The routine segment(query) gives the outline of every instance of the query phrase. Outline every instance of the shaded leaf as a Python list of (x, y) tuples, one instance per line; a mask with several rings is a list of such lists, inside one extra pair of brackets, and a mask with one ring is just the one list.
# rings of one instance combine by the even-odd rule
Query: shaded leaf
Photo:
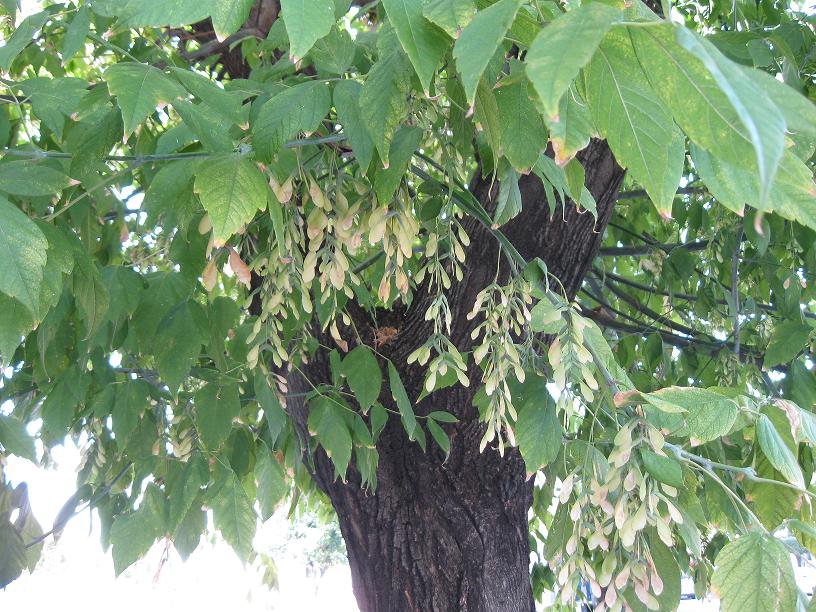
[(346, 414), (346, 408), (336, 400), (323, 396), (319, 396), (312, 399), (309, 404), (308, 428), (310, 433), (315, 436), (334, 464), (336, 475), (345, 481), (346, 472), (351, 459), (352, 445), (352, 439), (349, 425)]
[(111, 95), (115, 96), (122, 113), (125, 135), (129, 135), (140, 123), (154, 112), (158, 106), (163, 106), (184, 95), (184, 90), (176, 83), (155, 67), (146, 64), (123, 62), (110, 67), (103, 73)]
[(437, 67), (448, 47), (448, 39), (441, 31), (424, 18), (422, 2), (415, 0), (382, 0), (383, 6), (404, 50), (414, 67), (424, 91), (428, 92)]
[(213, 525), (220, 531), (222, 536), (244, 562), (248, 561), (253, 548), (253, 541), (256, 529), (257, 518), (251, 503), (238, 478), (232, 470), (228, 470), (223, 483), (211, 503), (213, 514)]
[(35, 317), (39, 312), (39, 304), (40, 288), (43, 277), (43, 269), (46, 264), (48, 243), (42, 232), (30, 218), (7, 200), (0, 195), (0, 290), (7, 295), (20, 301)]
[(382, 383), (382, 373), (375, 357), (371, 350), (365, 344), (356, 347), (344, 357), (342, 364), (342, 372), (348, 380), (349, 385), (361, 408), (365, 413), (379, 397)]
[(214, 450), (220, 447), (227, 438), (232, 428), (232, 420), (238, 415), (240, 410), (239, 395), (237, 386), (231, 383), (223, 385), (210, 382), (195, 394), (195, 419), (200, 439), (208, 449)]

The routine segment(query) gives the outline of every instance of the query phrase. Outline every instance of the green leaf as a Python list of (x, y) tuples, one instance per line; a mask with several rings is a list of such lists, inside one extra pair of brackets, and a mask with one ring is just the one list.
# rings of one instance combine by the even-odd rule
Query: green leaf
[(182, 560), (186, 561), (199, 544), (201, 538), (201, 534), (205, 532), (207, 528), (207, 514), (203, 509), (196, 507), (192, 507), (184, 516), (182, 520), (176, 528), (172, 535), (172, 540), (175, 548)]
[(34, 316), (38, 315), (40, 288), (43, 277), (43, 269), (47, 260), (48, 242), (43, 233), (30, 218), (7, 200), (0, 195), (0, 291), (20, 301)]
[(109, 67), (104, 74), (111, 95), (116, 96), (118, 105), (122, 112), (125, 136), (133, 132), (138, 125), (155, 111), (157, 107), (163, 106), (184, 95), (184, 90), (181, 86), (155, 67), (145, 64), (122, 62)]
[(520, 0), (501, 0), (487, 8), (478, 12), (464, 29), (454, 45), (453, 54), (466, 96), (468, 104), (473, 104), (479, 82), (491, 59), (504, 39), (505, 34), (512, 23), (520, 4)]
[(177, 462), (169, 464), (168, 475), (166, 481), (166, 489), (169, 500), (168, 529), (175, 541), (179, 531), (191, 512), (196, 513), (201, 511), (200, 495), (203, 487), (207, 485), (210, 479), (209, 467), (203, 454), (198, 451), (193, 451), (185, 463)]
[(762, 89), (775, 104), (783, 114), (786, 126), (786, 135), (793, 143), (792, 152), (803, 161), (808, 161), (812, 156), (816, 147), (816, 105), (809, 99), (787, 84), (778, 80), (764, 71), (742, 67), (742, 73)]
[(327, 35), (335, 21), (333, 1), (329, 0), (281, 0), (281, 13), (290, 42), (290, 54), (292, 61), (296, 62), (305, 56), (317, 40)]
[(663, 591), (657, 597), (660, 610), (675, 610), (680, 602), (681, 592), (681, 572), (674, 554), (659, 538), (655, 536), (655, 532), (650, 532), (649, 552), (653, 561), (655, 574), (660, 577), (663, 583)]
[(782, 474), (788, 482), (795, 485), (801, 489), (805, 488), (804, 478), (796, 457), (774, 426), (770, 419), (764, 413), (757, 418), (757, 439), (760, 447), (774, 468)]
[(17, 519), (17, 526), (20, 532), (22, 541), (27, 544), (26, 552), (27, 570), (32, 573), (41, 557), (41, 553), (44, 546), (42, 541), (32, 546), (29, 544), (41, 538), (44, 533), (40, 524), (35, 518), (33, 514), (29, 511), (25, 515), (22, 525), (19, 524), (20, 518)]
[(382, 4), (403, 48), (414, 67), (424, 91), (427, 95), (437, 67), (448, 48), (448, 39), (444, 34), (424, 18), (422, 2), (415, 0), (382, 0)]
[(391, 142), (396, 129), (408, 112), (406, 100), (410, 87), (410, 64), (401, 49), (393, 47), (390, 52), (381, 57), (370, 69), (359, 95), (360, 116), (383, 162), (384, 167), (388, 167)]
[(691, 151), (695, 167), (711, 193), (720, 203), (740, 215), (744, 214), (745, 203), (758, 209), (774, 213), (816, 230), (816, 194), (813, 190), (813, 175), (808, 166), (789, 151), (785, 151), (774, 181), (774, 187), (764, 205), (759, 201), (760, 189), (759, 180), (755, 172), (714, 157), (702, 148), (692, 144)]
[(214, 526), (235, 551), (245, 564), (253, 549), (253, 541), (256, 531), (257, 517), (250, 501), (238, 478), (232, 470), (228, 470), (224, 482), (211, 502)]
[(501, 154), (501, 125), (499, 115), (499, 111), (494, 89), (488, 85), (486, 81), (482, 79), (477, 88), (474, 106), (475, 117), (482, 129), (486, 141), (494, 158), (494, 164), (498, 162), (498, 159)]
[(428, 418), (441, 422), (448, 423), (455, 423), (459, 421), (457, 417), (450, 413), (445, 411), (433, 411), (428, 414)]
[(12, 415), (8, 415), (0, 414), (0, 442), (5, 452), (14, 454), (18, 456), (32, 461), (36, 460), (34, 442), (27, 432), (25, 424)]
[(595, 353), (623, 391), (627, 390), (634, 389), (634, 385), (630, 379), (627, 373), (618, 363), (613, 353), (600, 328), (594, 322), (585, 320), (584, 337), (585, 342), (592, 347)]
[(648, 419), (672, 434), (681, 435), (688, 435), (697, 443), (704, 443), (726, 435), (731, 429), (737, 417), (739, 407), (732, 399), (708, 389), (675, 387), (668, 387), (652, 393), (643, 394), (644, 399), (655, 409), (647, 410)]
[(359, 100), (362, 88), (361, 84), (352, 80), (342, 80), (335, 85), (333, 92), (333, 100), (339, 122), (351, 146), (360, 169), (365, 173), (370, 165), (374, 150), (374, 143), (362, 118)]
[(61, 172), (43, 164), (29, 161), (14, 161), (0, 164), (0, 191), (19, 196), (54, 196), (70, 184), (70, 178)]
[(797, 590), (789, 552), (782, 543), (771, 536), (758, 532), (751, 532), (727, 544), (717, 555), (715, 563), (716, 568), (712, 577), (712, 589), (719, 598), (722, 612), (766, 612), (772, 610), (792, 610), (796, 609)]
[(499, 184), (499, 192), (493, 220), (493, 225), (497, 227), (503, 225), (516, 216), (522, 211), (523, 205), (521, 193), (519, 187), (519, 173), (505, 160), (500, 160), (498, 172)]
[(102, 283), (109, 291), (109, 301), (105, 319), (116, 321), (132, 314), (138, 307), (144, 287), (144, 281), (141, 275), (131, 268), (120, 266), (106, 266), (101, 273)]
[(396, 133), (391, 144), (389, 155), (389, 167), (377, 170), (374, 182), (374, 187), (378, 202), (388, 205), (403, 179), (414, 154), (419, 147), (423, 133), (421, 129), (417, 127), (402, 126)]
[(373, 440), (376, 442), (384, 428), (388, 419), (388, 413), (384, 407), (379, 402), (375, 403), (370, 412), (370, 420), (372, 436)]
[(49, 17), (48, 12), (39, 12), (25, 18), (18, 26), (0, 49), (0, 70), (7, 72), (10, 68), (13, 61), (31, 41), (36, 32), (45, 24)]
[(595, 130), (587, 104), (578, 98), (578, 94), (574, 89), (570, 89), (560, 100), (557, 117), (545, 119), (553, 149), (556, 163), (563, 166), (567, 161), (588, 145), (591, 136)]
[(543, 121), (528, 94), (528, 82), (523, 79), (500, 87), (494, 92), (498, 110), (501, 148), (502, 152), (515, 169), (522, 173), (532, 167), (547, 145), (547, 132)]
[(764, 203), (770, 191), (784, 147), (784, 136), (786, 127), (783, 115), (763, 90), (755, 85), (753, 81), (745, 79), (741, 68), (723, 56), (713, 44), (684, 27), (678, 27), (677, 38), (679, 44), (696, 56), (706, 67), (732, 106), (745, 129), (756, 155), (761, 192), (760, 201)]
[(10, 364), (15, 351), (22, 341), (24, 336), (35, 327), (35, 321), (32, 314), (20, 301), (10, 297), (0, 292), (0, 367), (5, 367)]
[(357, 400), (363, 412), (367, 412), (380, 395), (382, 379), (382, 373), (375, 357), (371, 350), (366, 345), (359, 345), (346, 355), (342, 363), (342, 373), (347, 378), (349, 385)]
[(164, 535), (165, 525), (165, 501), (163, 493), (154, 484), (150, 484), (145, 492), (143, 499), (138, 509), (128, 514), (117, 516), (111, 528), (112, 554), (115, 572), (117, 576), (140, 558), (146, 554), (157, 538)]
[(684, 164), (685, 150), (683, 137), (666, 108), (655, 94), (640, 66), (634, 59), (635, 55), (630, 39), (625, 32), (612, 32), (607, 35), (585, 72), (588, 101), (593, 119), (602, 137), (606, 138), (618, 162), (629, 170), (633, 177), (642, 184), (661, 215), (668, 218), (671, 214), (673, 198), (678, 187)]
[(243, 102), (246, 94), (240, 91), (228, 91), (218, 86), (210, 79), (188, 69), (173, 67), (171, 71), (173, 76), (192, 94), (211, 109), (224, 117), (231, 124), (244, 122), (245, 116)]
[(389, 383), (393, 397), (396, 403), (402, 419), (403, 424), (410, 440), (415, 440), (417, 421), (411, 403), (404, 387), (398, 372), (391, 361), (388, 362), (389, 379)]
[(444, 452), (447, 458), (450, 453), (450, 441), (444, 430), (432, 419), (427, 419), (426, 424), (431, 435), (439, 446)]
[[(107, 408), (111, 412), (112, 428), (120, 451), (125, 450), (133, 433), (137, 430), (141, 417), (142, 412), (149, 408), (150, 402), (150, 386), (143, 380), (128, 380), (123, 383), (116, 385), (115, 394), (115, 401), (112, 407)], [(102, 408), (95, 406), (95, 411), (99, 412)]]
[(266, 521), (274, 512), (277, 505), (286, 495), (289, 489), (286, 483), (283, 469), (280, 464), (273, 456), (265, 444), (260, 443), (257, 449), (254, 475), (257, 487), (257, 496), (260, 508), (262, 521)]
[(206, 342), (207, 319), (204, 309), (195, 301), (188, 299), (175, 306), (165, 317), (159, 325), (156, 332), (157, 344), (155, 352), (157, 370), (171, 392), (175, 394), (201, 353), (201, 345)]
[[(811, 445), (816, 445), (816, 414), (815, 414), (809, 410), (806, 410), (794, 405), (794, 409), (798, 409), (799, 417), (801, 420), (800, 427), (796, 433), (796, 440), (799, 442), (805, 442)], [(776, 400), (778, 403), (784, 401), (788, 404), (792, 404), (793, 403), (786, 400)]]
[(790, 362), (804, 349), (807, 344), (811, 328), (800, 320), (787, 320), (775, 326), (763, 360), (763, 367), (768, 368)]
[(230, 131), (232, 121), (213, 109), (206, 103), (193, 104), (185, 100), (177, 100), (172, 103), (174, 109), (184, 121), (183, 125), (187, 126), (208, 152), (232, 153), (235, 148)]
[(679, 462), (670, 457), (660, 455), (647, 449), (641, 449), (640, 453), (646, 470), (650, 475), (660, 481), (673, 487), (680, 488), (685, 486), (683, 481), (682, 468)]
[(276, 95), (262, 106), (252, 127), (256, 145), (261, 153), (269, 160), (282, 148), (286, 141), (302, 132), (314, 132), (329, 111), (331, 104), (331, 95), (328, 87), (323, 81), (311, 81), (295, 85)]
[(308, 427), (310, 434), (314, 435), (334, 464), (336, 475), (345, 481), (346, 472), (351, 459), (352, 445), (351, 433), (345, 407), (336, 400), (321, 395), (312, 399), (309, 403)]
[(232, 427), (232, 419), (238, 416), (240, 409), (239, 395), (237, 386), (232, 383), (220, 385), (211, 381), (195, 394), (195, 420), (200, 439), (208, 449), (213, 450), (218, 449), (228, 437)]
[(519, 409), (518, 418), (514, 426), (515, 437), (520, 451), (524, 460), (528, 476), (533, 474), (543, 467), (549, 465), (558, 455), (563, 445), (563, 426), (557, 414), (555, 404), (545, 388), (542, 392), (531, 395)]
[[(324, 73), (339, 75), (345, 73), (354, 60), (357, 47), (347, 30), (334, 26), (327, 36), (317, 41), (310, 51), (309, 56), (320, 74)], [(359, 85), (356, 81), (345, 80), (338, 82), (335, 86), (347, 83), (353, 83)]]
[(473, 0), (422, 0), (422, 11), (425, 18), (437, 25), (453, 38), (458, 38), (462, 31), (472, 19), (476, 13), (476, 7)]
[(119, 23), (130, 27), (157, 26), (176, 27), (196, 23), (203, 20), (210, 15), (214, 2), (210, 0), (174, 0), (170, 2), (157, 2), (153, 0), (93, 0), (93, 11), (99, 15), (118, 18)]
[(91, 338), (105, 321), (109, 302), (109, 293), (103, 282), (99, 269), (94, 261), (87, 256), (77, 258), (73, 276), (73, 291), (85, 329), (85, 339)]
[(62, 440), (74, 420), (75, 410), (80, 404), (84, 402), (90, 381), (90, 377), (81, 373), (76, 365), (68, 368), (60, 377), (54, 386), (46, 396), (41, 408), (44, 431), (54, 438)]
[(99, 166), (103, 157), (108, 154), (113, 147), (121, 141), (123, 128), (121, 113), (118, 109), (112, 108), (101, 118), (97, 118), (92, 122), (84, 122), (80, 124), (80, 128), (71, 132), (71, 137), (78, 134), (71, 147), (73, 154), (70, 165), (70, 174), (81, 179), (95, 171)]
[(269, 187), (256, 164), (239, 155), (232, 155), (227, 157), (201, 166), (195, 177), (194, 189), (208, 213), (211, 221), (216, 245), (222, 245), (243, 226), (252, 220), (256, 212), (266, 206)]
[[(171, 225), (180, 224), (186, 219), (183, 211), (191, 209), (195, 199), (193, 195), (193, 181), (195, 173), (200, 164), (197, 160), (180, 160), (167, 163), (155, 174), (146, 191), (143, 206), (153, 220), (162, 220)], [(194, 203), (197, 210), (198, 205)]]
[(532, 44), (525, 59), (527, 75), (537, 92), (546, 115), (552, 117), (558, 114), (560, 101), (583, 66), (589, 62), (604, 37), (615, 21), (619, 20), (622, 15), (620, 9), (598, 2), (592, 2), (573, 9), (561, 15), (541, 30)]
[(72, 59), (83, 47), (89, 30), (91, 16), (87, 5), (83, 5), (77, 11), (67, 28), (63, 39), (61, 51), (63, 63), (65, 63)]
[(267, 420), (267, 426), (270, 434), (271, 444), (275, 443), (286, 425), (288, 417), (283, 409), (277, 396), (264, 376), (256, 373), (254, 385), (255, 394)]
[(0, 588), (4, 588), (10, 583), (18, 578), (27, 564), (25, 544), (22, 539), (19, 532), (9, 520), (4, 516), (0, 523), (0, 549), (3, 553), (0, 557)]
[(19, 87), (31, 102), (33, 111), (43, 124), (53, 131), (58, 139), (62, 139), (65, 118), (75, 111), (81, 98), (87, 91), (88, 83), (82, 79), (69, 77), (63, 78), (56, 78), (36, 77), (22, 82)]
[[(655, 92), (680, 126), (691, 140), (714, 155), (728, 162), (751, 171), (758, 171), (757, 153), (762, 151), (762, 181), (772, 181), (777, 159), (782, 150), (784, 121), (775, 106), (761, 90), (742, 76), (737, 77), (736, 67), (730, 64), (708, 43), (702, 44), (685, 29), (666, 24), (647, 28), (630, 28), (629, 32), (640, 64), (646, 72)], [(678, 42), (679, 38), (687, 46), (707, 59), (707, 65)], [(759, 114), (764, 125), (758, 128), (755, 120)], [(753, 125), (750, 131), (743, 122), (743, 116)]]
[(212, 3), (211, 19), (216, 36), (219, 41), (222, 41), (232, 34), (238, 31), (248, 19), (254, 0), (219, 0)]

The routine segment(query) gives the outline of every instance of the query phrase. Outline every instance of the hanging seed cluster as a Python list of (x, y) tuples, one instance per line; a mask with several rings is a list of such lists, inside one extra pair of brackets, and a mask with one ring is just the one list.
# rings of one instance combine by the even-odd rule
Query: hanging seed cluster
[(631, 588), (638, 600), (651, 610), (659, 610), (658, 598), (663, 591), (664, 585), (654, 559), (650, 533), (655, 533), (661, 542), (671, 548), (674, 544), (673, 527), (684, 523), (684, 518), (675, 504), (677, 489), (650, 476), (639, 459), (638, 449), (645, 448), (663, 455), (664, 438), (658, 429), (640, 418), (627, 423), (616, 433), (613, 450), (605, 461), (595, 460), (590, 467), (572, 473), (563, 480), (558, 502), (566, 509), (573, 524), (562, 550), (550, 562), (561, 590), (560, 597), (565, 604), (573, 600), (582, 578), (589, 580), (593, 596), (602, 602), (597, 610), (622, 610), (625, 605), (623, 593)]
[(500, 454), (504, 449), (504, 432), (511, 447), (516, 445), (512, 424), (518, 418), (508, 381), (513, 375), (520, 383), (525, 381), (525, 372), (522, 361), (522, 354), (529, 349), (529, 344), (520, 344), (516, 340), (529, 335), (529, 324), (531, 317), (529, 306), (532, 302), (529, 283), (521, 277), (517, 277), (504, 286), (494, 282), (486, 287), (477, 295), (474, 306), (467, 316), (470, 321), (481, 315), (482, 321), (471, 332), (471, 339), (481, 339), (481, 343), (474, 348), (474, 360), (483, 370), (482, 380), (488, 400), (485, 418), (487, 429), (479, 444), (482, 450), (497, 437)]

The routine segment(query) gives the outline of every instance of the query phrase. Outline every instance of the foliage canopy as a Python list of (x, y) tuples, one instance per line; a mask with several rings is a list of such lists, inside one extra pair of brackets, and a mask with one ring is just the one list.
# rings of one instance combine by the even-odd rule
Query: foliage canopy
[[(813, 516), (816, 379), (814, 371), (816, 245), (814, 19), (788, 2), (668, 2), (473, 0), (382, 0), (360, 8), (342, 0), (281, 0), (281, 16), (265, 31), (250, 26), (254, 2), (246, 0), (46, 2), (43, 11), (17, 20), (15, 0), (2, 0), (6, 37), (0, 53), (5, 92), (0, 107), (0, 399), (0, 452), (48, 463), (50, 448), (72, 435), (85, 448), (78, 489), (60, 519), (87, 505), (98, 510), (118, 574), (164, 536), (186, 557), (196, 548), (211, 510), (214, 525), (242, 558), (251, 559), (254, 528), (280, 505), (323, 505), (327, 498), (310, 477), (312, 454), (322, 448), (343, 482), (352, 471), (359, 485), (376, 494), (379, 437), (389, 420), (399, 420), (411, 442), (445, 459), (461, 414), (427, 406), (441, 389), (473, 386), (483, 452), (519, 452), (536, 484), (530, 525), (533, 590), (557, 589), (564, 604), (582, 596), (581, 579), (608, 608), (676, 608), (681, 571), (693, 574), (698, 593), (714, 588), (726, 610), (791, 610), (808, 603), (794, 583), (788, 552), (816, 551)], [(524, 212), (523, 184), (530, 174), (542, 182), (552, 215), (572, 206), (595, 218), (604, 240), (574, 301), (540, 258), (526, 260), (501, 229)], [(0, 585), (36, 564), (43, 537), (22, 485), (14, 486), (0, 478)], [(381, 348), (400, 341), (398, 329), (382, 324), (371, 343), (362, 342), (353, 312), (381, 313), (406, 307), (430, 295), (424, 317), (433, 330), (406, 358), (425, 367), (421, 387), (413, 388)], [(454, 343), (450, 331), (459, 310), (448, 300), (473, 258), (471, 223), (480, 223), (501, 246), (494, 279), (468, 305), (472, 343)], [(628, 174), (610, 221), (588, 188), (581, 150), (603, 138)], [(307, 393), (291, 392), (286, 379), (318, 359), (329, 363), (331, 381), (311, 381)], [(497, 181), (496, 196), (488, 207), (468, 186), (475, 176)], [(294, 422), (286, 401), (305, 394), (309, 409), (305, 427)], [(246, 68), (240, 75), (227, 66), (237, 56)]]

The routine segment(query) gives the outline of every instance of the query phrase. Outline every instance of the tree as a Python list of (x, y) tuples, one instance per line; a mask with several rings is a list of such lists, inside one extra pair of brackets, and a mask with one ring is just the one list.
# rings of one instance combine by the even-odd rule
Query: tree
[[(50, 449), (68, 436), (87, 441), (78, 487), (54, 531), (84, 506), (97, 509), (119, 573), (164, 536), (185, 556), (195, 549), (211, 511), (215, 527), (244, 559), (251, 557), (254, 528), (281, 503), (333, 506), (345, 541), (361, 610), (530, 610), (543, 589), (558, 590), (561, 603), (591, 599), (599, 608), (672, 609), (678, 605), (681, 571), (693, 574), (698, 591), (716, 590), (725, 610), (791, 610), (808, 602), (795, 586), (788, 551), (815, 550), (812, 516), (816, 387), (813, 365), (816, 202), (812, 168), (816, 136), (813, 18), (786, 3), (681, 3), (446, 0), (354, 2), (339, 0), (103, 0), (52, 5), (15, 23), (15, 1), (2, 0), (9, 34), (0, 52), (6, 90), (0, 116), (0, 360), (5, 366), (0, 393), (1, 452), (47, 463)], [(3, 585), (36, 563), (43, 536), (24, 489), (3, 477), (0, 492), (0, 575)]]

